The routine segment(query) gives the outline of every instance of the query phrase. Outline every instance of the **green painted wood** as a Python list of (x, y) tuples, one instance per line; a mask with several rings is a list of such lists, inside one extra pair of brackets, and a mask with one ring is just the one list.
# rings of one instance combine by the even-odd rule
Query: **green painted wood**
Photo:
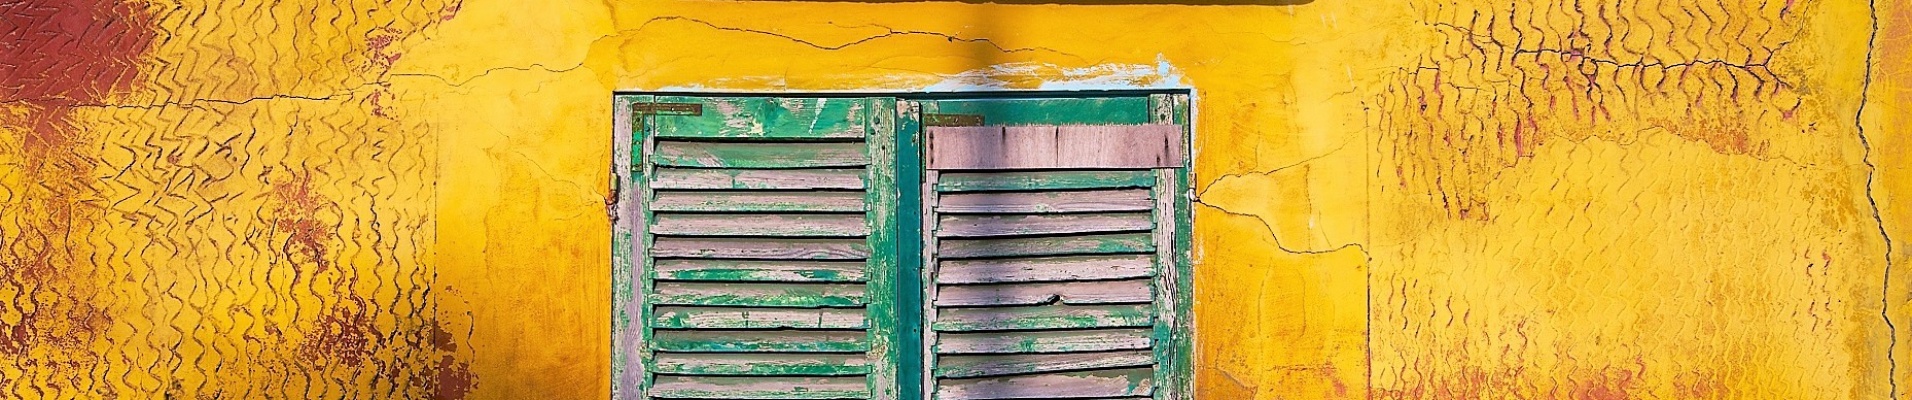
[(938, 241), (939, 256), (945, 258), (997, 257), (1108, 254), (1153, 253), (1156, 247), (1149, 233), (1125, 233), (1090, 235), (1000, 239), (944, 239)]
[(644, 305), (641, 287), (647, 271), (640, 265), (649, 259), (641, 254), (645, 238), (640, 200), (649, 180), (641, 155), (645, 136), (641, 117), (633, 113), (630, 105), (635, 102), (650, 101), (650, 96), (623, 96), (614, 98), (614, 132), (612, 139), (614, 176), (612, 193), (618, 196), (614, 227), (612, 269), (613, 333), (612, 360), (612, 399), (633, 400), (642, 398), (650, 375), (646, 364), (651, 357), (648, 345), (648, 306)]
[(863, 284), (809, 284), (754, 282), (747, 283), (733, 282), (689, 282), (661, 281), (654, 284), (655, 289), (650, 297), (651, 303), (659, 305), (691, 305), (769, 307), (847, 307), (860, 306), (865, 303), (865, 288)]
[(954, 308), (940, 309), (932, 328), (938, 331), (974, 331), (1107, 328), (1116, 327), (1152, 327), (1154, 311), (1150, 304), (1124, 304), (1120, 305), (1052, 305), (1032, 307), (970, 308)]
[(870, 234), (871, 230), (863, 214), (837, 213), (663, 213), (655, 213), (650, 228), (651, 233), (662, 235), (689, 236), (746, 236), (769, 237), (841, 237), (862, 236)]
[(871, 367), (865, 356), (860, 354), (828, 354), (802, 353), (794, 354), (770, 353), (714, 354), (679, 353), (665, 353), (657, 356), (657, 373), (707, 375), (743, 375), (752, 376), (775, 375), (821, 376), (863, 375), (870, 373)]
[(953, 172), (941, 174), (936, 190), (946, 192), (1059, 190), (1080, 189), (1131, 188), (1146, 188), (1154, 185), (1154, 175), (1152, 170), (1120, 170), (1098, 171), (1071, 170), (1067, 171), (995, 172)]
[(940, 377), (962, 378), (1025, 374), (1048, 372), (1058, 372), (1148, 366), (1155, 364), (1155, 357), (1149, 350), (1129, 350), (1124, 351), (1051, 354), (1010, 354), (954, 355), (941, 357), (936, 373)]
[(1092, 352), (1126, 350), (1148, 350), (1155, 343), (1150, 330), (1132, 328), (1014, 332), (939, 333), (935, 354), (987, 354)]
[(658, 189), (763, 189), (796, 190), (839, 189), (860, 190), (865, 188), (865, 171), (860, 168), (785, 169), (775, 170), (729, 169), (657, 168), (655, 172), (648, 175), (652, 178), (651, 184)]
[(746, 282), (863, 282), (867, 279), (866, 264), (862, 262), (801, 261), (795, 260), (724, 260), (702, 259), (669, 259), (656, 261), (657, 278), (663, 280)]
[(867, 258), (870, 254), (870, 248), (863, 239), (728, 238), (709, 237), (656, 237), (651, 244), (650, 250), (652, 257), (747, 259), (839, 260), (857, 260)]
[(1019, 125), (1108, 124), (1140, 124), (1148, 122), (1150, 113), (1148, 97), (1139, 96), (1103, 97), (1012, 98), (956, 99), (931, 100), (923, 102), (923, 112), (929, 114), (965, 114), (982, 116), (984, 124), (1015, 126)]
[(924, 299), (926, 291), (924, 275), (931, 271), (927, 267), (935, 238), (923, 234), (925, 219), (924, 211), (927, 197), (935, 194), (924, 188), (930, 172), (925, 169), (926, 140), (921, 124), (920, 103), (913, 101), (897, 101), (893, 123), (898, 145), (896, 156), (898, 198), (896, 231), (899, 239), (896, 248), (899, 270), (896, 279), (898, 328), (897, 357), (890, 363), (897, 366), (896, 383), (899, 399), (925, 399), (925, 381), (928, 377), (928, 359), (935, 356), (926, 345), (932, 332), (925, 332), (924, 310), (930, 307)]
[(652, 161), (657, 165), (679, 167), (722, 168), (807, 168), (861, 166), (868, 164), (870, 160), (865, 151), (865, 144), (857, 142), (789, 143), (658, 141), (655, 155)]
[(704, 212), (865, 212), (864, 193), (850, 191), (674, 191), (656, 191), (650, 204), (653, 211)]
[(655, 316), (652, 323), (655, 328), (676, 329), (866, 329), (868, 325), (864, 309), (856, 308), (760, 308), (681, 306), (657, 306), (653, 312)]
[(939, 400), (986, 400), (1009, 399), (1088, 399), (1137, 396), (1149, 396), (1155, 391), (1154, 374), (1151, 368), (1130, 368), (1021, 375), (981, 378), (949, 379), (939, 382), (935, 398)]
[(1019, 214), (948, 214), (940, 216), (936, 233), (937, 237), (974, 237), (1047, 235), (1137, 231), (1146, 231), (1153, 228), (1155, 222), (1147, 212), (1128, 212), (1124, 213)]
[[(869, 138), (869, 181), (871, 189), (866, 191), (866, 203), (873, 205), (867, 214), (871, 229), (867, 238), (869, 247), (876, 250), (868, 260), (868, 269), (872, 274), (867, 287), (875, 295), (869, 296), (871, 358), (884, 360), (875, 367), (866, 388), (876, 400), (893, 400), (899, 397), (896, 382), (899, 366), (897, 361), (901, 352), (911, 350), (897, 347), (899, 331), (896, 315), (899, 273), (902, 269), (898, 255), (899, 243), (905, 240), (897, 235), (897, 212), (901, 193), (897, 188), (897, 166), (898, 136), (894, 134), (894, 99), (882, 99), (874, 102), (869, 117), (869, 132), (884, 132)], [(912, 235), (907, 241), (916, 241)]]
[(856, 330), (809, 331), (728, 331), (659, 329), (653, 331), (651, 344), (654, 350), (672, 352), (810, 352), (833, 353), (859, 353), (869, 351), (867, 332)]
[(658, 376), (651, 395), (655, 397), (677, 399), (809, 399), (814, 400), (859, 399), (869, 398), (869, 392), (865, 378), (860, 376), (838, 377), (720, 377), (673, 375)]
[(866, 137), (868, 131), (867, 120), (874, 99), (852, 98), (795, 98), (755, 97), (709, 98), (673, 96), (658, 98), (657, 102), (702, 104), (702, 115), (661, 115), (657, 117), (656, 137), (671, 138), (759, 138), (782, 139), (854, 138)]

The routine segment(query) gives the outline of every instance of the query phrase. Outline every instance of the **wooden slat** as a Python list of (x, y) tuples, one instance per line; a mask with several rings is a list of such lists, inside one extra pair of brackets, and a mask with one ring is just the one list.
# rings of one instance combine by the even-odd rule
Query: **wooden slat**
[(859, 308), (823, 308), (819, 309), (785, 308), (694, 307), (670, 306), (658, 306), (653, 312), (653, 323), (656, 328), (665, 329), (863, 329), (867, 327), (866, 310)]
[(983, 215), (973, 214), (941, 215), (936, 233), (940, 237), (971, 237), (1070, 234), (1108, 232), (1143, 231), (1151, 229), (1154, 225), (1151, 214), (1145, 212), (1133, 213)]
[(1146, 303), (1153, 300), (1151, 279), (1138, 279), (1111, 281), (1060, 282), (975, 285), (941, 285), (933, 304), (943, 307), (1014, 306), (1049, 304), (1053, 302), (1074, 305), (1126, 303)]
[(704, 213), (656, 213), (650, 228), (652, 233), (660, 235), (699, 236), (768, 236), (791, 237), (844, 237), (869, 235), (870, 229), (862, 213), (786, 214)]
[(1154, 364), (1154, 356), (1150, 350), (1131, 350), (1112, 352), (1047, 354), (979, 355), (951, 355), (938, 358), (939, 365), (936, 372), (939, 377), (961, 378), (1088, 370), (1148, 366)]
[(850, 260), (866, 258), (870, 253), (870, 248), (864, 239), (799, 239), (777, 238), (708, 238), (686, 237), (656, 237), (652, 243), (651, 255), (655, 257), (766, 259)]
[(865, 303), (865, 284), (741, 282), (691, 282), (661, 281), (654, 284), (654, 292), (650, 297), (653, 304), (670, 305), (742, 306), (755, 307), (840, 307), (859, 306)]
[(943, 239), (938, 241), (939, 258), (945, 258), (1037, 256), (1087, 254), (1151, 253), (1156, 250), (1152, 237), (1146, 233), (1125, 234), (999, 239)]
[(941, 261), (937, 271), (937, 283), (957, 284), (1099, 280), (1124, 279), (1153, 276), (1155, 256), (1147, 254), (1126, 254), (1120, 255), (1065, 256), (1058, 257), (978, 259)]
[(721, 260), (699, 259), (668, 259), (655, 261), (654, 269), (659, 280), (712, 281), (757, 282), (862, 282), (867, 279), (866, 264), (861, 262), (796, 261), (792, 260)]
[(860, 399), (869, 398), (869, 388), (866, 378), (859, 376), (833, 377), (719, 377), (701, 376), (659, 375), (654, 378), (650, 393), (654, 398), (693, 399)]
[(1116, 171), (1039, 171), (1017, 172), (953, 172), (943, 174), (937, 184), (937, 190), (945, 192), (1057, 190), (1078, 189), (1127, 188), (1144, 188), (1152, 186), (1156, 181), (1152, 170), (1120, 170)]
[(1178, 167), (1183, 163), (1182, 128), (1176, 125), (1152, 124), (1148, 125), (1080, 125), (948, 127), (929, 127), (928, 132), (931, 139), (929, 168), (941, 170), (1040, 169), (1128, 169)]
[(1146, 327), (1153, 323), (1153, 309), (1147, 304), (1103, 305), (1085, 306), (1053, 305), (1030, 307), (981, 308), (948, 308), (939, 310), (937, 318), (932, 324), (933, 330), (944, 331), (1033, 330), (1038, 329), (1073, 329), (1119, 327)]
[(739, 97), (735, 98), (671, 98), (657, 100), (666, 103), (677, 102), (700, 103), (704, 105), (701, 115), (661, 115), (653, 117), (656, 137), (671, 138), (854, 138), (867, 136), (866, 124), (869, 99), (851, 98), (808, 98)]
[(870, 364), (863, 354), (795, 354), (773, 353), (710, 354), (661, 353), (655, 357), (655, 372), (662, 374), (731, 375), (790, 375), (823, 376), (860, 375), (870, 373)]
[(1045, 213), (1070, 212), (1143, 211), (1152, 209), (1154, 202), (1148, 189), (1117, 189), (1109, 190), (1027, 192), (985, 192), (953, 193), (939, 198), (935, 211), (947, 213)]
[(1152, 394), (1154, 371), (1148, 368), (1071, 372), (968, 379), (939, 379), (935, 397), (940, 400), (971, 400), (1085, 398), (1103, 397), (1144, 396)]
[(869, 350), (868, 333), (861, 331), (795, 331), (791, 330), (747, 331), (670, 330), (659, 329), (654, 331), (651, 342), (654, 349), (661, 351), (680, 352), (810, 352), (833, 353), (862, 352)]
[(849, 191), (684, 191), (656, 191), (649, 205), (653, 211), (734, 212), (861, 212), (866, 211), (863, 192)]
[(1093, 330), (1019, 332), (939, 333), (935, 351), (940, 354), (980, 354), (1085, 352), (1148, 349), (1154, 343), (1149, 329), (1095, 329)]
[(652, 187), (659, 189), (765, 189), (792, 190), (821, 189), (841, 189), (856, 190), (865, 188), (864, 169), (793, 169), (771, 170), (719, 169), (655, 168), (652, 178)]
[(659, 140), (656, 145), (656, 153), (651, 160), (659, 166), (716, 168), (804, 168), (861, 166), (870, 163), (864, 144), (859, 142), (843, 143), (749, 143), (727, 142), (692, 142)]

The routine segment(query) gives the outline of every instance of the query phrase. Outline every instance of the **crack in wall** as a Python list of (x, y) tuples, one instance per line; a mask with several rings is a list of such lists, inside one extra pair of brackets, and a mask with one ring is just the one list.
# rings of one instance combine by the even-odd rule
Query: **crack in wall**
[(1898, 332), (1891, 315), (1892, 282), (1894, 243), (1886, 227), (1880, 206), (1874, 191), (1879, 169), (1873, 161), (1872, 147), (1863, 121), (1871, 87), (1879, 27), (1877, 0), (1870, 0), (1868, 4), (1870, 24), (1865, 61), (1865, 68), (1860, 89), (1859, 106), (1854, 118), (1858, 138), (1863, 149), (1862, 161), (1868, 168), (1865, 191), (1865, 196), (1871, 208), (1871, 212), (1885, 245), (1885, 254), (1881, 285), (1881, 306), (1880, 315), (1887, 328), (1888, 346), (1887, 350), (1889, 397), (1898, 399), (1897, 370), (1896, 348), (1898, 343)]

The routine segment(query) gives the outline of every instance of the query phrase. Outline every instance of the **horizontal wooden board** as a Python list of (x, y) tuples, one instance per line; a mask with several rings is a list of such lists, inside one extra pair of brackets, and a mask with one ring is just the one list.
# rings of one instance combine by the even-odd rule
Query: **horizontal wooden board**
[(860, 142), (780, 143), (700, 142), (661, 140), (656, 143), (655, 153), (651, 158), (654, 164), (661, 166), (715, 168), (804, 168), (861, 166), (870, 163), (865, 144)]
[(649, 395), (655, 398), (688, 399), (765, 399), (864, 399), (870, 396), (867, 378), (862, 376), (822, 377), (725, 377), (670, 375), (657, 375), (653, 379)]
[(789, 283), (767, 282), (693, 282), (661, 281), (654, 283), (652, 294), (649, 298), (652, 304), (667, 305), (743, 306), (750, 307), (842, 307), (861, 306), (864, 302), (866, 285), (859, 283)]
[(1153, 322), (1153, 310), (1150, 304), (1125, 304), (1121, 305), (1050, 305), (1029, 307), (977, 308), (953, 308), (940, 310), (931, 326), (938, 331), (984, 331), (1007, 330), (1072, 329), (1151, 326)]
[(664, 103), (694, 103), (703, 105), (700, 115), (661, 114), (650, 119), (654, 136), (664, 138), (759, 138), (778, 139), (857, 138), (866, 136), (871, 99), (855, 98), (807, 98), (738, 97), (734, 98), (678, 98), (657, 100)]
[(1035, 305), (1055, 303), (1075, 305), (1125, 303), (1147, 303), (1153, 300), (1151, 278), (1108, 281), (1057, 282), (975, 285), (939, 285), (933, 304), (940, 307), (979, 307)]
[(770, 353), (715, 354), (678, 353), (657, 353), (652, 372), (663, 374), (726, 375), (791, 375), (824, 376), (860, 375), (870, 373), (871, 366), (863, 354)]
[(785, 260), (724, 260), (702, 259), (664, 259), (655, 261), (653, 267), (659, 280), (758, 282), (864, 282), (867, 278), (867, 263), (859, 261), (847, 262)]
[(957, 114), (977, 117), (988, 124), (1001, 125), (1072, 124), (1141, 124), (1150, 122), (1151, 114), (1150, 98), (1143, 96), (1112, 96), (1105, 97), (997, 98), (975, 99), (944, 99), (921, 101), (922, 112), (928, 114)]
[(950, 355), (938, 357), (936, 372), (938, 377), (962, 378), (1089, 370), (1149, 366), (1155, 363), (1153, 352), (1149, 350), (1129, 350), (1110, 352), (1045, 354)]
[(701, 189), (705, 190), (748, 189), (799, 190), (820, 189), (835, 189), (856, 190), (865, 189), (865, 170), (854, 168), (806, 169), (703, 169), (658, 167), (654, 170), (651, 184), (654, 189)]
[(1180, 125), (1148, 124), (1144, 125), (1042, 125), (1020, 126), (928, 127), (930, 142), (927, 168), (941, 170), (1056, 169), (1136, 169), (1181, 167), (1184, 161), (1183, 129)]
[(994, 239), (950, 239), (938, 240), (939, 258), (1004, 257), (1098, 254), (1153, 253), (1155, 248), (1152, 236), (1147, 233), (1116, 234)]
[(836, 237), (865, 236), (871, 232), (863, 213), (780, 214), (766, 213), (656, 213), (652, 219), (650, 232), (660, 235), (696, 236), (767, 236), (790, 237)]
[(1149, 189), (1116, 189), (1108, 190), (1021, 192), (961, 192), (939, 196), (934, 210), (944, 213), (1047, 213), (1070, 212), (1143, 211), (1151, 210), (1155, 204)]
[(1086, 398), (1136, 396), (1147, 396), (1153, 394), (1153, 384), (1154, 372), (1152, 368), (1132, 368), (1127, 369), (1084, 371), (966, 379), (941, 379), (937, 381), (936, 398), (940, 400), (969, 400)]
[(962, 259), (940, 261), (936, 274), (936, 282), (944, 284), (958, 284), (1100, 280), (1125, 279), (1154, 276), (1154, 256), (1150, 254), (1121, 254), (1116, 255), (1062, 256), (1023, 258)]
[(1153, 344), (1152, 331), (1148, 329), (1092, 329), (1086, 330), (1015, 332), (941, 333), (937, 335), (936, 352), (940, 354), (982, 354), (1088, 352), (1146, 349)]
[(1124, 213), (1046, 214), (954, 214), (944, 215), (939, 218), (936, 235), (940, 237), (978, 237), (1070, 234), (1137, 231), (1145, 231), (1154, 228), (1153, 214), (1145, 212)]
[(870, 349), (867, 332), (850, 330), (767, 330), (733, 331), (689, 330), (658, 329), (653, 331), (650, 342), (655, 350), (671, 352), (802, 352), (833, 353), (864, 352)]
[(854, 260), (867, 258), (870, 253), (870, 247), (865, 239), (801, 239), (779, 238), (716, 238), (694, 237), (656, 237), (649, 252), (655, 257), (758, 259)]
[(1118, 170), (1114, 171), (1035, 171), (1013, 172), (948, 172), (940, 174), (935, 188), (940, 192), (1059, 190), (1074, 189), (1135, 188), (1150, 188), (1156, 181), (1154, 170)]
[(653, 310), (653, 327), (662, 329), (867, 329), (866, 310), (861, 308), (759, 308), (659, 306)]
[(864, 203), (866, 194), (862, 192), (851, 191), (708, 191), (661, 190), (653, 192), (653, 198), (647, 205), (652, 211), (733, 212), (865, 212), (867, 208)]

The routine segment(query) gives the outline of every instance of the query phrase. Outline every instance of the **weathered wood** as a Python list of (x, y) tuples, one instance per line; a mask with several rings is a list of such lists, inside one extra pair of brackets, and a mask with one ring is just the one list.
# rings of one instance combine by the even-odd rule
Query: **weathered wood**
[(659, 140), (653, 162), (660, 166), (718, 168), (805, 168), (859, 166), (869, 164), (865, 143), (814, 142), (780, 143), (696, 142)]
[(1152, 394), (1154, 371), (1149, 368), (1052, 373), (1001, 377), (939, 380), (936, 395), (937, 400), (984, 400), (1042, 398), (1086, 398), (1101, 397), (1146, 396)]
[(613, 335), (611, 369), (612, 373), (612, 400), (639, 400), (642, 396), (644, 379), (650, 375), (645, 366), (649, 354), (646, 350), (646, 307), (643, 303), (640, 286), (646, 275), (640, 265), (650, 259), (642, 256), (644, 221), (640, 194), (647, 192), (646, 175), (639, 175), (638, 165), (642, 165), (636, 144), (645, 140), (629, 104), (635, 101), (649, 100), (640, 96), (619, 96), (614, 99), (614, 130), (611, 136), (613, 152), (612, 165), (614, 175), (609, 192), (616, 196), (616, 207), (613, 219), (612, 269)]
[(903, 328), (898, 320), (897, 298), (899, 274), (906, 269), (900, 263), (903, 242), (913, 243), (917, 235), (901, 236), (897, 213), (903, 208), (898, 179), (903, 169), (898, 164), (899, 142), (902, 141), (893, 125), (893, 99), (874, 100), (867, 119), (870, 131), (877, 133), (868, 140), (871, 163), (869, 167), (871, 185), (879, 190), (866, 190), (864, 202), (871, 205), (868, 217), (872, 232), (866, 239), (874, 251), (867, 261), (871, 275), (869, 290), (877, 294), (869, 298), (868, 312), (877, 317), (871, 320), (869, 332), (871, 347), (868, 356), (879, 361), (872, 369), (868, 378), (870, 395), (873, 400), (899, 400), (897, 380), (899, 375), (899, 358), (910, 349), (897, 346)]
[(1045, 354), (979, 355), (954, 355), (940, 357), (936, 374), (941, 377), (958, 378), (980, 377), (1050, 372), (1059, 372), (1147, 366), (1155, 364), (1153, 353), (1147, 349), (1110, 352)]
[(1049, 304), (1053, 302), (1072, 305), (1128, 303), (1147, 303), (1153, 300), (1151, 280), (1145, 278), (1113, 281), (1058, 282), (976, 285), (941, 285), (933, 304), (943, 307), (1013, 306)]
[(1121, 188), (1146, 188), (1154, 184), (1154, 173), (1150, 170), (1116, 170), (1112, 171), (1037, 171), (1015, 172), (950, 172), (943, 175), (937, 185), (937, 190), (946, 192), (1055, 190)]
[(660, 235), (697, 236), (766, 236), (789, 237), (844, 237), (869, 235), (870, 229), (862, 213), (787, 214), (753, 213), (655, 213), (650, 229), (652, 233)]
[(937, 241), (941, 258), (1044, 256), (1055, 255), (1092, 254), (1151, 253), (1156, 249), (1149, 233), (1129, 233), (1125, 234), (997, 239), (941, 239)]
[(733, 282), (695, 282), (661, 281), (654, 284), (654, 292), (650, 297), (653, 304), (668, 305), (744, 306), (753, 307), (846, 307), (863, 305), (865, 297), (865, 284), (807, 283)]
[(1025, 192), (982, 192), (954, 193), (940, 197), (935, 211), (947, 213), (1033, 213), (1123, 211), (1144, 211), (1152, 209), (1154, 202), (1150, 197), (1150, 191), (1145, 189), (1118, 189), (1108, 190)]
[(928, 127), (931, 143), (929, 168), (941, 170), (1051, 169), (1123, 169), (1177, 167), (1182, 164), (1182, 129), (1179, 125), (1149, 124), (1145, 125), (1082, 125), (943, 127)]
[(656, 191), (649, 205), (653, 211), (732, 212), (862, 212), (866, 210), (863, 192), (851, 191), (681, 191)]
[(867, 265), (862, 262), (799, 261), (793, 260), (721, 260), (699, 259), (669, 259), (656, 261), (654, 268), (659, 280), (760, 282), (863, 282), (867, 277)]
[(1068, 329), (1124, 327), (1148, 327), (1153, 323), (1153, 311), (1151, 306), (1146, 304), (1126, 304), (1122, 305), (1093, 305), (1089, 306), (1053, 305), (1029, 307), (979, 308), (948, 308), (939, 310), (937, 318), (932, 324), (932, 328), (938, 331), (982, 331), (1005, 330)]
[(653, 331), (651, 346), (658, 351), (681, 352), (821, 352), (834, 353), (863, 352), (869, 350), (866, 331), (803, 331), (783, 330), (761, 331), (724, 331), (659, 329)]
[(792, 190), (823, 189), (843, 189), (856, 190), (865, 188), (865, 171), (861, 169), (781, 169), (775, 170), (654, 168), (651, 185), (657, 189), (769, 189)]
[(653, 323), (655, 327), (662, 329), (862, 329), (867, 327), (866, 310), (859, 308), (762, 308), (657, 306), (653, 312)]
[(1150, 331), (1143, 329), (1096, 329), (1090, 330), (1021, 332), (945, 333), (938, 333), (935, 351), (940, 354), (983, 354), (1084, 352), (1149, 349), (1153, 342)]
[(980, 214), (954, 214), (941, 216), (936, 234), (940, 237), (972, 237), (1040, 235), (1141, 231), (1152, 229), (1154, 225), (1151, 214), (1145, 212), (1137, 213), (1046, 214), (1020, 214), (1002, 215)]
[(960, 284), (1094, 280), (1109, 280), (1153, 276), (1155, 257), (1148, 254), (1125, 254), (1120, 255), (1063, 256), (1057, 257), (971, 259), (941, 261), (937, 271), (937, 282), (945, 284)]
[(800, 239), (778, 238), (711, 238), (689, 237), (656, 237), (650, 250), (653, 257), (772, 259), (849, 260), (866, 258), (870, 253), (870, 248), (864, 239)]
[(773, 353), (713, 354), (661, 353), (655, 357), (655, 372), (665, 374), (727, 375), (780, 375), (835, 376), (868, 374), (871, 369), (868, 361), (863, 354), (831, 354), (801, 353), (795, 354)]
[(725, 377), (666, 375), (657, 375), (654, 380), (650, 395), (656, 398), (689, 399), (861, 399), (870, 397), (866, 378), (859, 376), (829, 377)]
[(942, 99), (923, 102), (923, 114), (960, 114), (980, 116), (986, 123), (997, 125), (1078, 124), (1137, 124), (1148, 123), (1148, 98), (1140, 96), (1111, 96), (1107, 97), (1018, 98)]
[(867, 135), (866, 122), (870, 99), (854, 98), (801, 98), (738, 97), (734, 98), (678, 98), (657, 100), (661, 102), (702, 103), (702, 115), (656, 115), (656, 136), (668, 138), (858, 138)]

